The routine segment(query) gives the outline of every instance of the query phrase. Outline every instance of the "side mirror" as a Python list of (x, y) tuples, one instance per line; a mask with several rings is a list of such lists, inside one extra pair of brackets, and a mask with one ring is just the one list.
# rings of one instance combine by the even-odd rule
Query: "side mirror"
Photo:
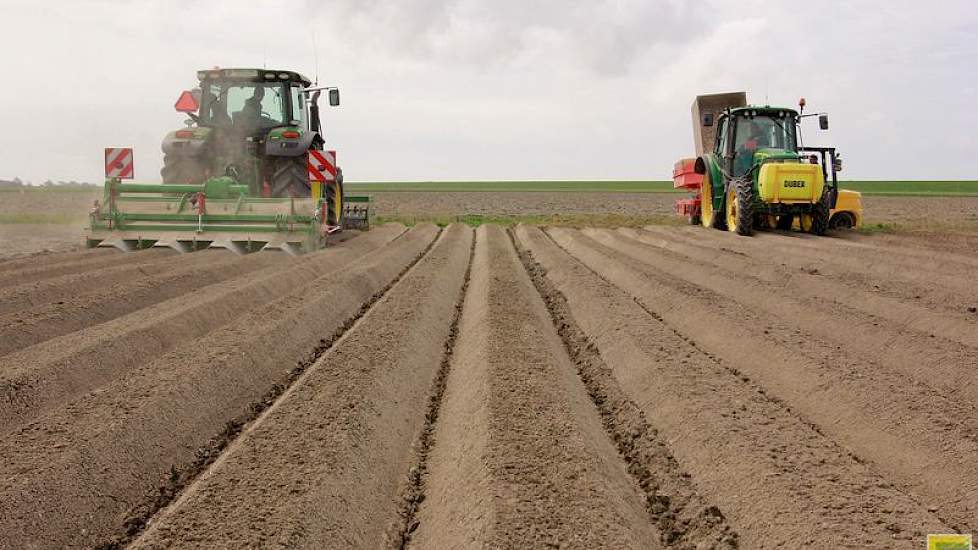
[(328, 90), (328, 98), (330, 106), (338, 106), (340, 103), (340, 97), (339, 90), (335, 88)]
[(707, 113), (703, 115), (703, 120), (702, 122), (703, 126), (708, 127), (712, 127), (714, 124), (714, 117), (712, 113)]
[(819, 118), (819, 126), (821, 130), (827, 130), (829, 127), (829, 122), (828, 115), (826, 114), (820, 114), (818, 120)]

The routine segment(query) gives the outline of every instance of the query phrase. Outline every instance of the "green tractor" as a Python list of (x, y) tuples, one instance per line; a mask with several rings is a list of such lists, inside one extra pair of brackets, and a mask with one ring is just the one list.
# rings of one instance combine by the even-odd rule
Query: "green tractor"
[[(335, 151), (326, 150), (318, 102), (321, 92), (327, 91), (330, 106), (339, 105), (338, 88), (313, 86), (310, 80), (296, 72), (264, 69), (217, 69), (197, 71), (198, 88), (182, 93), (174, 107), (188, 116), (187, 127), (168, 133), (163, 142), (162, 185), (125, 183), (120, 180), (132, 177), (131, 164), (127, 170), (110, 164), (111, 149), (107, 149), (105, 198), (91, 212), (88, 246), (114, 246), (128, 250), (164, 245), (184, 251), (221, 246), (241, 253), (273, 248), (299, 254), (325, 246), (328, 235), (346, 228), (366, 229), (369, 222), (368, 197), (347, 197), (343, 185), (343, 174), (336, 162)], [(130, 156), (119, 155), (131, 163), (131, 149), (119, 149)]]
[[(746, 93), (699, 96), (693, 107), (699, 157), (676, 163), (677, 186), (697, 191), (697, 196), (677, 208), (705, 226), (750, 235), (755, 228), (790, 229), (796, 221), (802, 230), (821, 236), (829, 227), (830, 216), (838, 196), (837, 176), (841, 163), (834, 148), (800, 146), (800, 124), (804, 114), (804, 98), (798, 111), (790, 108), (746, 105)], [(821, 129), (828, 129), (828, 115), (818, 114)]]

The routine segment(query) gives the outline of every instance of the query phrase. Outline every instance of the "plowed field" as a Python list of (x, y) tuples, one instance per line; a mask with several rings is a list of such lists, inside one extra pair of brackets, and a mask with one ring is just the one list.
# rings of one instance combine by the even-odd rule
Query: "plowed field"
[(386, 225), (346, 237), (324, 251), (296, 258), (269, 252), (238, 257), (226, 251), (67, 252), (0, 260), (0, 548), (603, 548), (613, 549), (855, 548), (920, 549), (928, 533), (974, 532), (978, 519), (978, 251), (927, 237), (848, 235), (818, 238), (796, 233), (763, 232), (749, 238), (698, 228), (590, 229)]

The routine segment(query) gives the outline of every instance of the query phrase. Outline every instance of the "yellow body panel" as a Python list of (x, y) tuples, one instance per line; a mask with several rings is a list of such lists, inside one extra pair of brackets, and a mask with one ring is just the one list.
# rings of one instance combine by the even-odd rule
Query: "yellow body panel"
[[(853, 228), (858, 228), (862, 226), (863, 220), (863, 209), (860, 192), (840, 189), (838, 192), (837, 203), (836, 207), (830, 211), (830, 220), (840, 213), (847, 213), (851, 215), (854, 221)], [(797, 216), (793, 223), (793, 229), (798, 230), (807, 231), (801, 218)], [(830, 227), (833, 225), (830, 221)]]
[[(337, 188), (334, 195), (335, 199), (334, 201), (335, 217), (336, 220), (342, 220), (343, 205), (342, 202), (342, 195), (339, 189)], [(332, 185), (336, 185), (338, 187), (338, 183), (333, 182)]]
[(862, 225), (863, 217), (863, 207), (860, 192), (840, 189), (838, 193), (836, 208), (831, 211), (831, 215), (841, 212), (847, 212), (851, 214), (855, 221), (854, 227), (858, 228)]
[(762, 166), (758, 178), (758, 185), (759, 197), (763, 202), (772, 203), (813, 203), (819, 200), (823, 191), (824, 181), (820, 166), (815, 164), (799, 163), (767, 163)]

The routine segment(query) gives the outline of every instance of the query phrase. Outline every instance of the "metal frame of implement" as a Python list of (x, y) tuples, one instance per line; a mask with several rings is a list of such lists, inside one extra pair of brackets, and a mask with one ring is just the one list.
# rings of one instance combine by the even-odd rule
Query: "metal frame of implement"
[[(128, 251), (164, 246), (183, 252), (190, 252), (207, 248), (224, 248), (240, 254), (264, 250), (280, 250), (292, 254), (299, 254), (323, 248), (331, 229), (326, 224), (326, 200), (321, 198), (267, 198), (248, 196), (246, 186), (238, 185), (229, 178), (216, 178), (201, 184), (157, 184), (123, 183), (116, 177), (106, 180), (103, 200), (91, 209), (86, 243), (87, 247), (112, 246)], [(368, 196), (346, 196), (345, 201), (352, 203), (369, 203)], [(366, 226), (366, 215), (349, 220), (359, 227)], [(347, 209), (367, 213), (366, 206), (354, 206)]]

